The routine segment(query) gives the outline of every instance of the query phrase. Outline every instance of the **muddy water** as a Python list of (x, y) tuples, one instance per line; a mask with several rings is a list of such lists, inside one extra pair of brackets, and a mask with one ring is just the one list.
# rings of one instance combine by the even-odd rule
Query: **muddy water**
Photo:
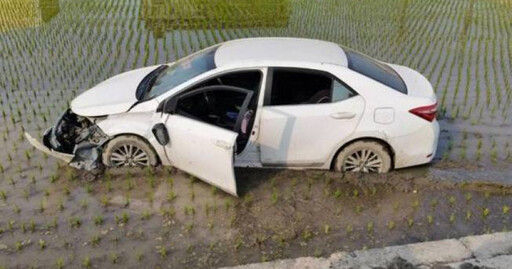
[[(510, 229), (510, 185), (512, 140), (510, 110), (512, 35), (508, 22), (512, 21), (511, 1), (412, 1), (390, 0), (384, 4), (372, 0), (316, 1), (295, 0), (276, 2), (283, 11), (277, 20), (269, 20), (276, 14), (257, 7), (244, 23), (236, 23), (241, 14), (227, 3), (201, 10), (196, 7), (177, 14), (150, 12), (153, 1), (92, 1), (72, 0), (6, 1), (0, 3), (0, 181), (0, 267), (23, 268), (32, 266), (73, 268), (81, 266), (132, 268), (149, 267), (204, 268), (307, 255), (327, 255), (332, 252), (462, 236)], [(434, 164), (370, 178), (344, 177), (340, 174), (271, 170), (237, 170), (242, 195), (238, 200), (178, 171), (161, 169), (155, 171), (131, 170), (112, 171), (96, 180), (90, 176), (65, 167), (31, 148), (22, 135), (25, 130), (39, 136), (68, 106), (73, 97), (109, 77), (134, 68), (173, 61), (192, 52), (225, 40), (255, 36), (287, 36), (317, 38), (333, 41), (356, 49), (382, 60), (414, 67), (429, 78), (436, 90), (442, 109), (440, 114), (441, 138)], [(186, 24), (168, 19), (180, 15)]]

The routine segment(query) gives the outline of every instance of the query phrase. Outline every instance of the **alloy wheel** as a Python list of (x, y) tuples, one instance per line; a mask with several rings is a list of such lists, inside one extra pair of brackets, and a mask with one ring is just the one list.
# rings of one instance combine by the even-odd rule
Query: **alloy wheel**
[(110, 157), (110, 161), (112, 165), (116, 167), (125, 166), (137, 167), (144, 166), (149, 166), (150, 164), (148, 155), (145, 151), (138, 147), (134, 145), (128, 144), (124, 144), (114, 149)]
[(348, 156), (345, 160), (343, 167), (343, 171), (350, 172), (375, 173), (382, 172), (383, 162), (380, 156), (371, 150), (367, 149), (362, 149), (355, 151)]

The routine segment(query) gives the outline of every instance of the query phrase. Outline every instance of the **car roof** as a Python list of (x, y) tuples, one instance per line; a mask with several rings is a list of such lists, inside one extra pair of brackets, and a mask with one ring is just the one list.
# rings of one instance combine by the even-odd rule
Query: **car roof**
[(226, 42), (220, 45), (215, 54), (215, 63), (217, 67), (232, 65), (244, 65), (244, 63), (264, 62), (268, 64), (283, 62), (320, 63), (325, 63), (338, 65), (347, 67), (348, 63), (346, 55), (341, 47), (335, 43), (319, 40), (296, 38), (249, 38), (247, 39), (240, 39)]

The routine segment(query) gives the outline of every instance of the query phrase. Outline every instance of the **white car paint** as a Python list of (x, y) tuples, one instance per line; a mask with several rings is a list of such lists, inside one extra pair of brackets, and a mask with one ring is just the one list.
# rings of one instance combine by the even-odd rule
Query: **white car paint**
[(353, 133), (357, 126), (364, 110), (364, 100), (360, 95), (340, 102), (322, 104), (289, 105), (277, 106), (267, 106), (262, 108), (262, 119), (260, 123), (260, 135), (257, 140), (261, 151), (261, 163), (273, 166), (304, 166), (309, 167), (322, 166), (333, 149), (339, 142)]
[(72, 162), (71, 161), (74, 156), (74, 155), (67, 154), (59, 152), (56, 151), (48, 148), (42, 144), (36, 139), (32, 137), (29, 133), (25, 132), (25, 136), (29, 142), (30, 143), (36, 148), (46, 154), (50, 156), (52, 156), (63, 161), (66, 163)]
[[(341, 147), (354, 140), (365, 138), (377, 139), (386, 142), (393, 151), (394, 167), (399, 168), (431, 162), (436, 151), (439, 133), (439, 125), (437, 121), (428, 122), (408, 112), (413, 108), (433, 104), (437, 100), (431, 85), (426, 78), (414, 70), (399, 65), (390, 65), (403, 79), (410, 91), (407, 95), (393, 90), (378, 82), (348, 68), (347, 57), (338, 45), (324, 41), (289, 38), (253, 38), (226, 42), (220, 45), (215, 56), (216, 68), (191, 79), (155, 98), (135, 105), (135, 91), (142, 78), (157, 67), (155, 66), (130, 71), (109, 79), (77, 97), (71, 104), (72, 112), (85, 117), (108, 116), (101, 119), (94, 119), (101, 130), (111, 137), (127, 134), (134, 134), (145, 138), (152, 145), (163, 164), (176, 166), (232, 194), (237, 195), (233, 166), (256, 167), (284, 167), (329, 169), (336, 154)], [(359, 95), (337, 103), (309, 105), (277, 106), (263, 106), (266, 84), (262, 82), (252, 134), (244, 151), (234, 156), (233, 151), (237, 133), (177, 115), (172, 115), (156, 112), (157, 106), (167, 99), (185, 91), (193, 85), (219, 75), (239, 70), (258, 69), (263, 72), (263, 82), (267, 80), (267, 67), (289, 67), (318, 70), (330, 73), (351, 87)], [(170, 144), (166, 146), (159, 145), (150, 129), (157, 123), (167, 124), (170, 136)], [(38, 141), (28, 139), (33, 145)]]
[(169, 132), (170, 140), (170, 144), (165, 146), (166, 154), (173, 165), (237, 197), (237, 188), (235, 179), (233, 163), (234, 153), (234, 146), (238, 134), (234, 132), (215, 126), (190, 119), (180, 115), (166, 115), (165, 122)]
[(71, 103), (71, 108), (75, 114), (89, 117), (109, 115), (126, 112), (137, 100), (136, 97), (136, 89), (142, 79), (158, 66), (151, 66), (126, 72), (112, 77), (84, 92), (74, 99)]
[(277, 59), (281, 62), (289, 61), (294, 62), (298, 60), (309, 63), (326, 63), (347, 66), (347, 58), (344, 53), (340, 53), (340, 49), (339, 45), (329, 42), (317, 40), (292, 38), (252, 38), (250, 39), (243, 39), (227, 42), (218, 49), (215, 56), (215, 61), (218, 66), (237, 65), (241, 63), (256, 62), (266, 59)]

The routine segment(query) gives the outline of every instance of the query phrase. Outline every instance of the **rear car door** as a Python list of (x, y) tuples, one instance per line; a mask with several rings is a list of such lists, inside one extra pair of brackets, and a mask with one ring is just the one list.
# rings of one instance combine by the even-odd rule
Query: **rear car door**
[(186, 93), (168, 100), (163, 109), (167, 116), (164, 123), (169, 136), (169, 141), (165, 146), (165, 151), (171, 163), (178, 168), (233, 195), (237, 196), (237, 189), (233, 165), (237, 139), (242, 119), (254, 92), (245, 89), (229, 86), (207, 86)]
[(326, 72), (306, 69), (292, 68), (269, 68), (267, 86), (265, 94), (260, 123), (260, 134), (258, 138), (261, 152), (261, 161), (263, 165), (272, 166), (287, 166), (318, 167), (322, 165), (340, 145), (356, 128), (364, 110), (364, 99), (348, 86), (332, 75)]

